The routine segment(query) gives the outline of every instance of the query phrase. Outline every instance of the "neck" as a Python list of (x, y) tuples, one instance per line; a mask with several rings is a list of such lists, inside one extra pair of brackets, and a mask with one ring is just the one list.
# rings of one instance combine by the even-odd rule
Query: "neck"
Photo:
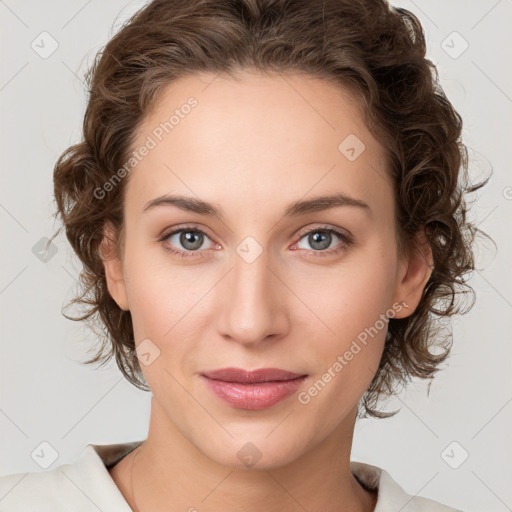
[[(134, 512), (200, 510), (229, 512), (233, 511), (258, 512), (262, 510), (285, 512), (321, 510), (327, 512), (373, 512), (378, 495), (362, 488), (350, 470), (350, 455), (356, 410), (351, 414), (349, 428), (338, 428), (324, 441), (289, 464), (265, 469), (239, 469), (218, 464), (197, 449), (171, 423), (162, 421), (158, 405), (153, 397), (150, 426), (147, 440), (127, 457), (124, 474), (128, 474), (127, 483), (121, 489)], [(133, 497), (130, 491), (133, 485)]]

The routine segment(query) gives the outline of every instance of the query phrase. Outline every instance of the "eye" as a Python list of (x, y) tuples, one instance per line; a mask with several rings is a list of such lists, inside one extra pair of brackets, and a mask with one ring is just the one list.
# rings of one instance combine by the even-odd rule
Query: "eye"
[[(320, 228), (315, 228), (304, 233), (302, 235), (299, 241), (295, 246), (301, 249), (308, 249), (308, 247), (301, 246), (301, 240), (305, 240), (307, 244), (311, 247), (310, 251), (314, 257), (319, 256), (326, 256), (339, 253), (344, 250), (353, 243), (352, 238), (348, 235), (339, 230), (328, 227), (322, 227)], [(336, 238), (342, 241), (336, 245)], [(334, 241), (334, 249), (331, 248)], [(330, 248), (332, 250), (325, 250)]]
[[(186, 226), (164, 233), (158, 240), (162, 242), (165, 250), (181, 258), (190, 257), (201, 257), (206, 256), (206, 250), (210, 239), (204, 231), (192, 226)], [(300, 233), (300, 240), (291, 248), (295, 251), (295, 247), (308, 250), (308, 248), (301, 246), (303, 238), (311, 248), (308, 252), (313, 257), (328, 256), (339, 253), (348, 248), (353, 242), (351, 236), (337, 229), (326, 226), (312, 229), (308, 231)], [(336, 239), (341, 240), (341, 243), (336, 244)], [(214, 244), (217, 248), (221, 248), (218, 244)], [(334, 241), (334, 248), (331, 247)]]
[(164, 248), (168, 251), (181, 257), (199, 256), (203, 256), (205, 252), (201, 249), (207, 249), (208, 245), (207, 240), (210, 240), (207, 234), (197, 228), (185, 226), (166, 233), (161, 236), (159, 241), (164, 243)]

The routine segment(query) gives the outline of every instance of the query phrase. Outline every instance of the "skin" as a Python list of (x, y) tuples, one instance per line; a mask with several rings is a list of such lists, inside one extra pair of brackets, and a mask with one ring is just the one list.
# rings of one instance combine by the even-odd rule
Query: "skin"
[[(109, 472), (133, 510), (261, 511), (325, 511), (366, 512), (374, 510), (378, 494), (365, 491), (350, 472), (350, 455), (358, 402), (374, 377), (384, 346), (386, 328), (380, 330), (306, 406), (300, 403), (296, 394), (267, 409), (256, 411), (237, 409), (221, 401), (209, 391), (198, 374), (203, 371), (231, 366), (249, 369), (275, 367), (310, 375), (299, 391), (306, 391), (351, 345), (353, 340), (395, 304), (408, 302), (394, 318), (406, 317), (415, 310), (430, 273), (431, 253), (411, 250), (403, 259), (397, 253), (394, 194), (387, 174), (385, 150), (368, 131), (350, 93), (334, 84), (300, 74), (265, 75), (249, 70), (236, 77), (204, 75), (183, 77), (169, 86), (138, 130), (134, 147), (140, 147), (153, 130), (192, 95), (199, 104), (130, 172), (125, 203), (125, 247), (120, 258), (111, 255), (107, 228), (102, 248), (109, 292), (121, 308), (131, 312), (137, 346), (148, 337), (161, 353), (148, 366), (140, 365), (152, 392), (149, 434), (136, 458), (133, 470), (134, 502), (130, 487), (130, 470), (136, 450), (125, 457)], [(290, 202), (340, 192), (368, 203), (369, 209), (346, 205), (288, 218), (282, 216)], [(141, 213), (148, 201), (168, 193), (203, 199), (222, 208), (223, 219), (163, 205)], [(328, 249), (320, 249), (303, 231), (326, 226), (350, 232), (355, 243), (348, 245), (333, 233)], [(166, 231), (190, 224), (207, 233), (199, 250), (180, 242), (180, 233), (163, 241), (158, 240)], [(364, 142), (365, 150), (352, 162), (337, 147), (351, 132)], [(252, 263), (245, 261), (235, 250), (247, 236), (253, 237), (264, 250)], [(236, 454), (249, 441), (261, 452), (257, 464), (248, 468)], [(167, 252), (166, 245), (190, 254), (183, 259)]]

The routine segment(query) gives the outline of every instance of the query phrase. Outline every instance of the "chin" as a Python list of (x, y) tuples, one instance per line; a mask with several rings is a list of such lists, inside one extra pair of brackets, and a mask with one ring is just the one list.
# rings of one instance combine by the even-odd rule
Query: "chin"
[(212, 440), (212, 444), (204, 445), (204, 439), (197, 447), (203, 454), (216, 463), (232, 469), (242, 470), (255, 469), (259, 470), (274, 469), (288, 465), (301, 456), (305, 450), (305, 443), (291, 437), (274, 433), (269, 436), (266, 430), (258, 435), (247, 435), (225, 439), (223, 444), (219, 438)]

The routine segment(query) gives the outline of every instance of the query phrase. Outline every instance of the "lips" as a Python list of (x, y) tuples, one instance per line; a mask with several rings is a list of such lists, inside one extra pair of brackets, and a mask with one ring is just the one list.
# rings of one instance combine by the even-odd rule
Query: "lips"
[(300, 374), (276, 368), (265, 368), (249, 371), (238, 368), (224, 368), (205, 372), (201, 374), (206, 384), (207, 388), (223, 402), (240, 409), (259, 410), (268, 408), (284, 400), (296, 392), (307, 377), (307, 374)]

